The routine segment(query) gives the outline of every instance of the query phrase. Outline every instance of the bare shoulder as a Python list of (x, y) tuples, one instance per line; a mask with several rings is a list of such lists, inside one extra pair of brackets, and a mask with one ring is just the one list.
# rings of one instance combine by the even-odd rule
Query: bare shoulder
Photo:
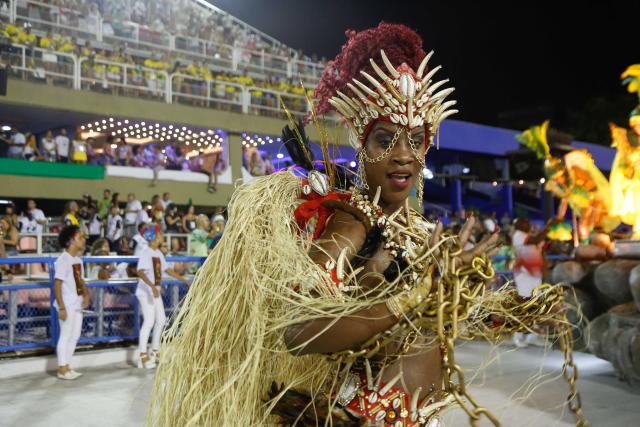
[(310, 255), (313, 260), (318, 263), (323, 264), (330, 259), (335, 260), (343, 249), (347, 249), (348, 258), (353, 257), (363, 245), (366, 238), (367, 231), (364, 224), (360, 220), (350, 213), (337, 209), (327, 222), (323, 232), (316, 241), (314, 246), (310, 251)]

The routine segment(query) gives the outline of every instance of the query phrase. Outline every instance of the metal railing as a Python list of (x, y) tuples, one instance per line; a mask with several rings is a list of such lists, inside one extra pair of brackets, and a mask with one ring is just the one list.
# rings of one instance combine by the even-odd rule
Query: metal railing
[(79, 88), (78, 60), (76, 55), (45, 49), (17, 44), (13, 44), (11, 49), (3, 53), (3, 57), (6, 57), (12, 72), (15, 76), (25, 80), (45, 81), (54, 84), (60, 84), (75, 89)]
[(179, 73), (169, 74), (165, 71), (144, 67), (139, 65), (78, 56), (39, 48), (32, 48), (21, 45), (12, 45), (13, 50), (3, 54), (11, 66), (11, 71), (17, 78), (60, 83), (77, 90), (87, 90), (103, 92), (110, 92), (115, 95), (132, 96), (160, 100), (167, 103), (177, 103), (203, 106), (248, 114), (264, 115), (285, 118), (282, 102), (294, 116), (303, 117), (309, 111), (305, 96), (256, 86), (246, 86), (236, 83), (213, 79), (209, 80)]
[[(0, 265), (11, 265), (29, 263), (45, 263), (48, 267), (48, 278), (47, 282), (31, 283), (0, 284), (0, 352), (5, 352), (33, 348), (55, 348), (58, 339), (59, 329), (57, 313), (53, 305), (54, 299), (53, 287), (55, 274), (55, 258), (50, 256), (40, 257), (0, 258)], [(132, 340), (137, 338), (140, 326), (138, 302), (135, 297), (136, 277), (125, 280), (103, 280), (87, 281), (90, 295), (90, 307), (84, 311), (82, 333), (79, 343), (93, 343)], [(163, 300), (168, 319), (178, 307), (188, 288), (184, 283), (176, 280), (163, 280)], [(83, 257), (84, 263), (109, 263), (118, 262), (131, 263), (138, 262), (136, 257)], [(200, 257), (168, 256), (166, 262), (202, 263), (205, 258)]]
[(92, 90), (123, 89), (122, 93), (126, 95), (130, 94), (136, 96), (144, 94), (150, 97), (160, 98), (171, 104), (169, 80), (167, 72), (137, 65), (84, 57), (79, 60), (78, 72), (81, 88)]
[[(238, 45), (230, 45), (197, 38), (156, 31), (137, 23), (105, 20), (99, 15), (86, 15), (81, 12), (33, 0), (10, 0), (8, 17), (12, 23), (19, 19), (28, 21), (36, 31), (61, 30), (65, 34), (84, 39), (91, 39), (100, 43), (107, 42), (119, 44), (124, 43), (129, 47), (151, 51), (174, 52), (209, 63), (217, 68), (236, 72), (245, 69), (260, 73), (276, 75), (285, 78), (295, 78), (311, 84), (317, 82), (324, 68), (321, 63), (296, 59), (267, 52), (263, 49), (252, 49)], [(279, 42), (241, 21), (231, 18), (234, 23), (245, 27), (276, 48), (282, 46)]]

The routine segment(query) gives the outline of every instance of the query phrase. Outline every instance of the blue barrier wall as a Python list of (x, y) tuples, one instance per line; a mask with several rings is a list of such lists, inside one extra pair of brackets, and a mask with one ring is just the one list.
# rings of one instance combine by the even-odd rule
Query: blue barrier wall
[[(42, 257), (21, 257), (0, 259), (0, 264), (47, 264), (48, 280), (38, 282), (7, 284), (0, 285), (0, 352), (5, 352), (33, 348), (55, 348), (58, 338), (58, 315), (53, 305), (54, 299), (53, 290), (55, 257), (46, 256)], [(91, 300), (90, 306), (84, 311), (82, 332), (79, 344), (89, 344), (103, 342), (112, 342), (137, 339), (140, 325), (138, 302), (135, 297), (136, 277), (127, 280), (87, 281)], [(162, 281), (163, 291), (162, 295), (168, 319), (172, 315), (187, 292), (188, 286), (180, 281), (170, 279)], [(82, 257), (84, 263), (137, 263), (137, 257)], [(201, 264), (206, 258), (201, 257), (169, 256), (167, 262), (188, 262)]]

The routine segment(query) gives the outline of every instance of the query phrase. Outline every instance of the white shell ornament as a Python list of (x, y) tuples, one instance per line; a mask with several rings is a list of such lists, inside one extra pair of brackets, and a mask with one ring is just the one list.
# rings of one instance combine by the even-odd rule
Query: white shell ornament
[(400, 93), (406, 98), (413, 98), (416, 89), (415, 82), (411, 74), (407, 73), (403, 73), (399, 79), (399, 85)]
[(313, 191), (322, 196), (326, 196), (329, 191), (329, 180), (327, 176), (319, 172), (314, 170), (309, 173), (307, 177), (310, 186)]
[(427, 427), (440, 427), (441, 425), (441, 423), (439, 417), (435, 416), (432, 416), (427, 424)]

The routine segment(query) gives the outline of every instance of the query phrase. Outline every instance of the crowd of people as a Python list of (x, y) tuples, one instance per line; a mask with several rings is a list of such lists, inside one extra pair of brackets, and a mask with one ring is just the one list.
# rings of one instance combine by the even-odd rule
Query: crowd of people
[(38, 143), (36, 135), (30, 132), (23, 132), (15, 127), (0, 134), (0, 157), (6, 157), (25, 160), (98, 165), (103, 166), (126, 166), (150, 168), (154, 173), (152, 185), (157, 184), (158, 174), (162, 169), (200, 172), (209, 175), (208, 189), (211, 193), (217, 191), (217, 178), (227, 167), (222, 150), (201, 150), (197, 155), (178, 144), (170, 144), (162, 146), (157, 143), (142, 145), (127, 144), (125, 137), (108, 136), (100, 143), (95, 137), (81, 138), (82, 130), (76, 129), (72, 140), (66, 128), (60, 128), (56, 136), (51, 129), (45, 132)]
[[(94, 199), (86, 193), (81, 200), (66, 201), (63, 212), (59, 215), (46, 215), (37, 205), (36, 201), (30, 198), (21, 209), (13, 203), (6, 205), (5, 212), (0, 218), (1, 250), (0, 257), (14, 256), (20, 253), (33, 253), (37, 251), (36, 242), (37, 235), (47, 231), (58, 232), (63, 226), (77, 226), (87, 237), (88, 253), (92, 255), (100, 254), (139, 255), (146, 242), (141, 237), (141, 230), (149, 224), (156, 224), (162, 232), (172, 236), (166, 243), (166, 248), (169, 253), (197, 256), (206, 256), (224, 230), (225, 223), (224, 208), (217, 208), (210, 215), (197, 211), (195, 205), (188, 205), (183, 211), (172, 201), (170, 193), (166, 192), (161, 195), (154, 195), (150, 202), (138, 200), (134, 193), (128, 193), (126, 200), (122, 200), (119, 193), (113, 193), (107, 188), (99, 199)], [(42, 252), (58, 252), (63, 248), (52, 246), (44, 247)]]
[(247, 50), (264, 51), (272, 55), (308, 60), (318, 60), (315, 56), (305, 56), (301, 51), (297, 51), (264, 36), (245, 24), (238, 21), (228, 14), (220, 10), (202, 7), (191, 0), (166, 1), (132, 0), (98, 1), (93, 0), (45, 0), (40, 3), (49, 4), (63, 9), (65, 13), (60, 13), (58, 9), (44, 8), (33, 5), (27, 11), (29, 17), (42, 21), (55, 22), (57, 17), (52, 15), (60, 14), (60, 23), (65, 26), (84, 29), (88, 32), (95, 31), (95, 23), (103, 19), (104, 34), (125, 38), (131, 38), (131, 24), (139, 25), (140, 39), (166, 45), (169, 35), (196, 39), (200, 42), (209, 42), (216, 45), (240, 46)]
[[(67, 58), (56, 53), (75, 54), (82, 62), (82, 81), (85, 88), (110, 91), (115, 94), (163, 96), (165, 88), (165, 74), (177, 73), (183, 76), (173, 82), (173, 92), (184, 95), (180, 101), (203, 101), (192, 97), (197, 96), (203, 98), (207, 94), (206, 85), (211, 84), (210, 97), (233, 102), (240, 102), (241, 88), (254, 88), (249, 90), (252, 103), (262, 104), (275, 107), (276, 95), (267, 91), (300, 96), (305, 95), (305, 88), (295, 82), (293, 78), (286, 79), (281, 74), (258, 78), (245, 67), (236, 73), (216, 66), (215, 61), (205, 61), (201, 58), (187, 58), (183, 53), (152, 50), (144, 56), (122, 44), (99, 45), (88, 40), (82, 42), (71, 36), (49, 31), (39, 36), (34, 33), (29, 23), (19, 21), (14, 24), (2, 21), (0, 28), (0, 38), (5, 38), (9, 43), (44, 49), (47, 53), (35, 55), (29, 52), (29, 67), (34, 68), (42, 67), (45, 71), (44, 75), (37, 74), (49, 83), (56, 82), (56, 75), (73, 72)], [(7, 61), (15, 66), (19, 65), (21, 59), (16, 56), (9, 56)]]

